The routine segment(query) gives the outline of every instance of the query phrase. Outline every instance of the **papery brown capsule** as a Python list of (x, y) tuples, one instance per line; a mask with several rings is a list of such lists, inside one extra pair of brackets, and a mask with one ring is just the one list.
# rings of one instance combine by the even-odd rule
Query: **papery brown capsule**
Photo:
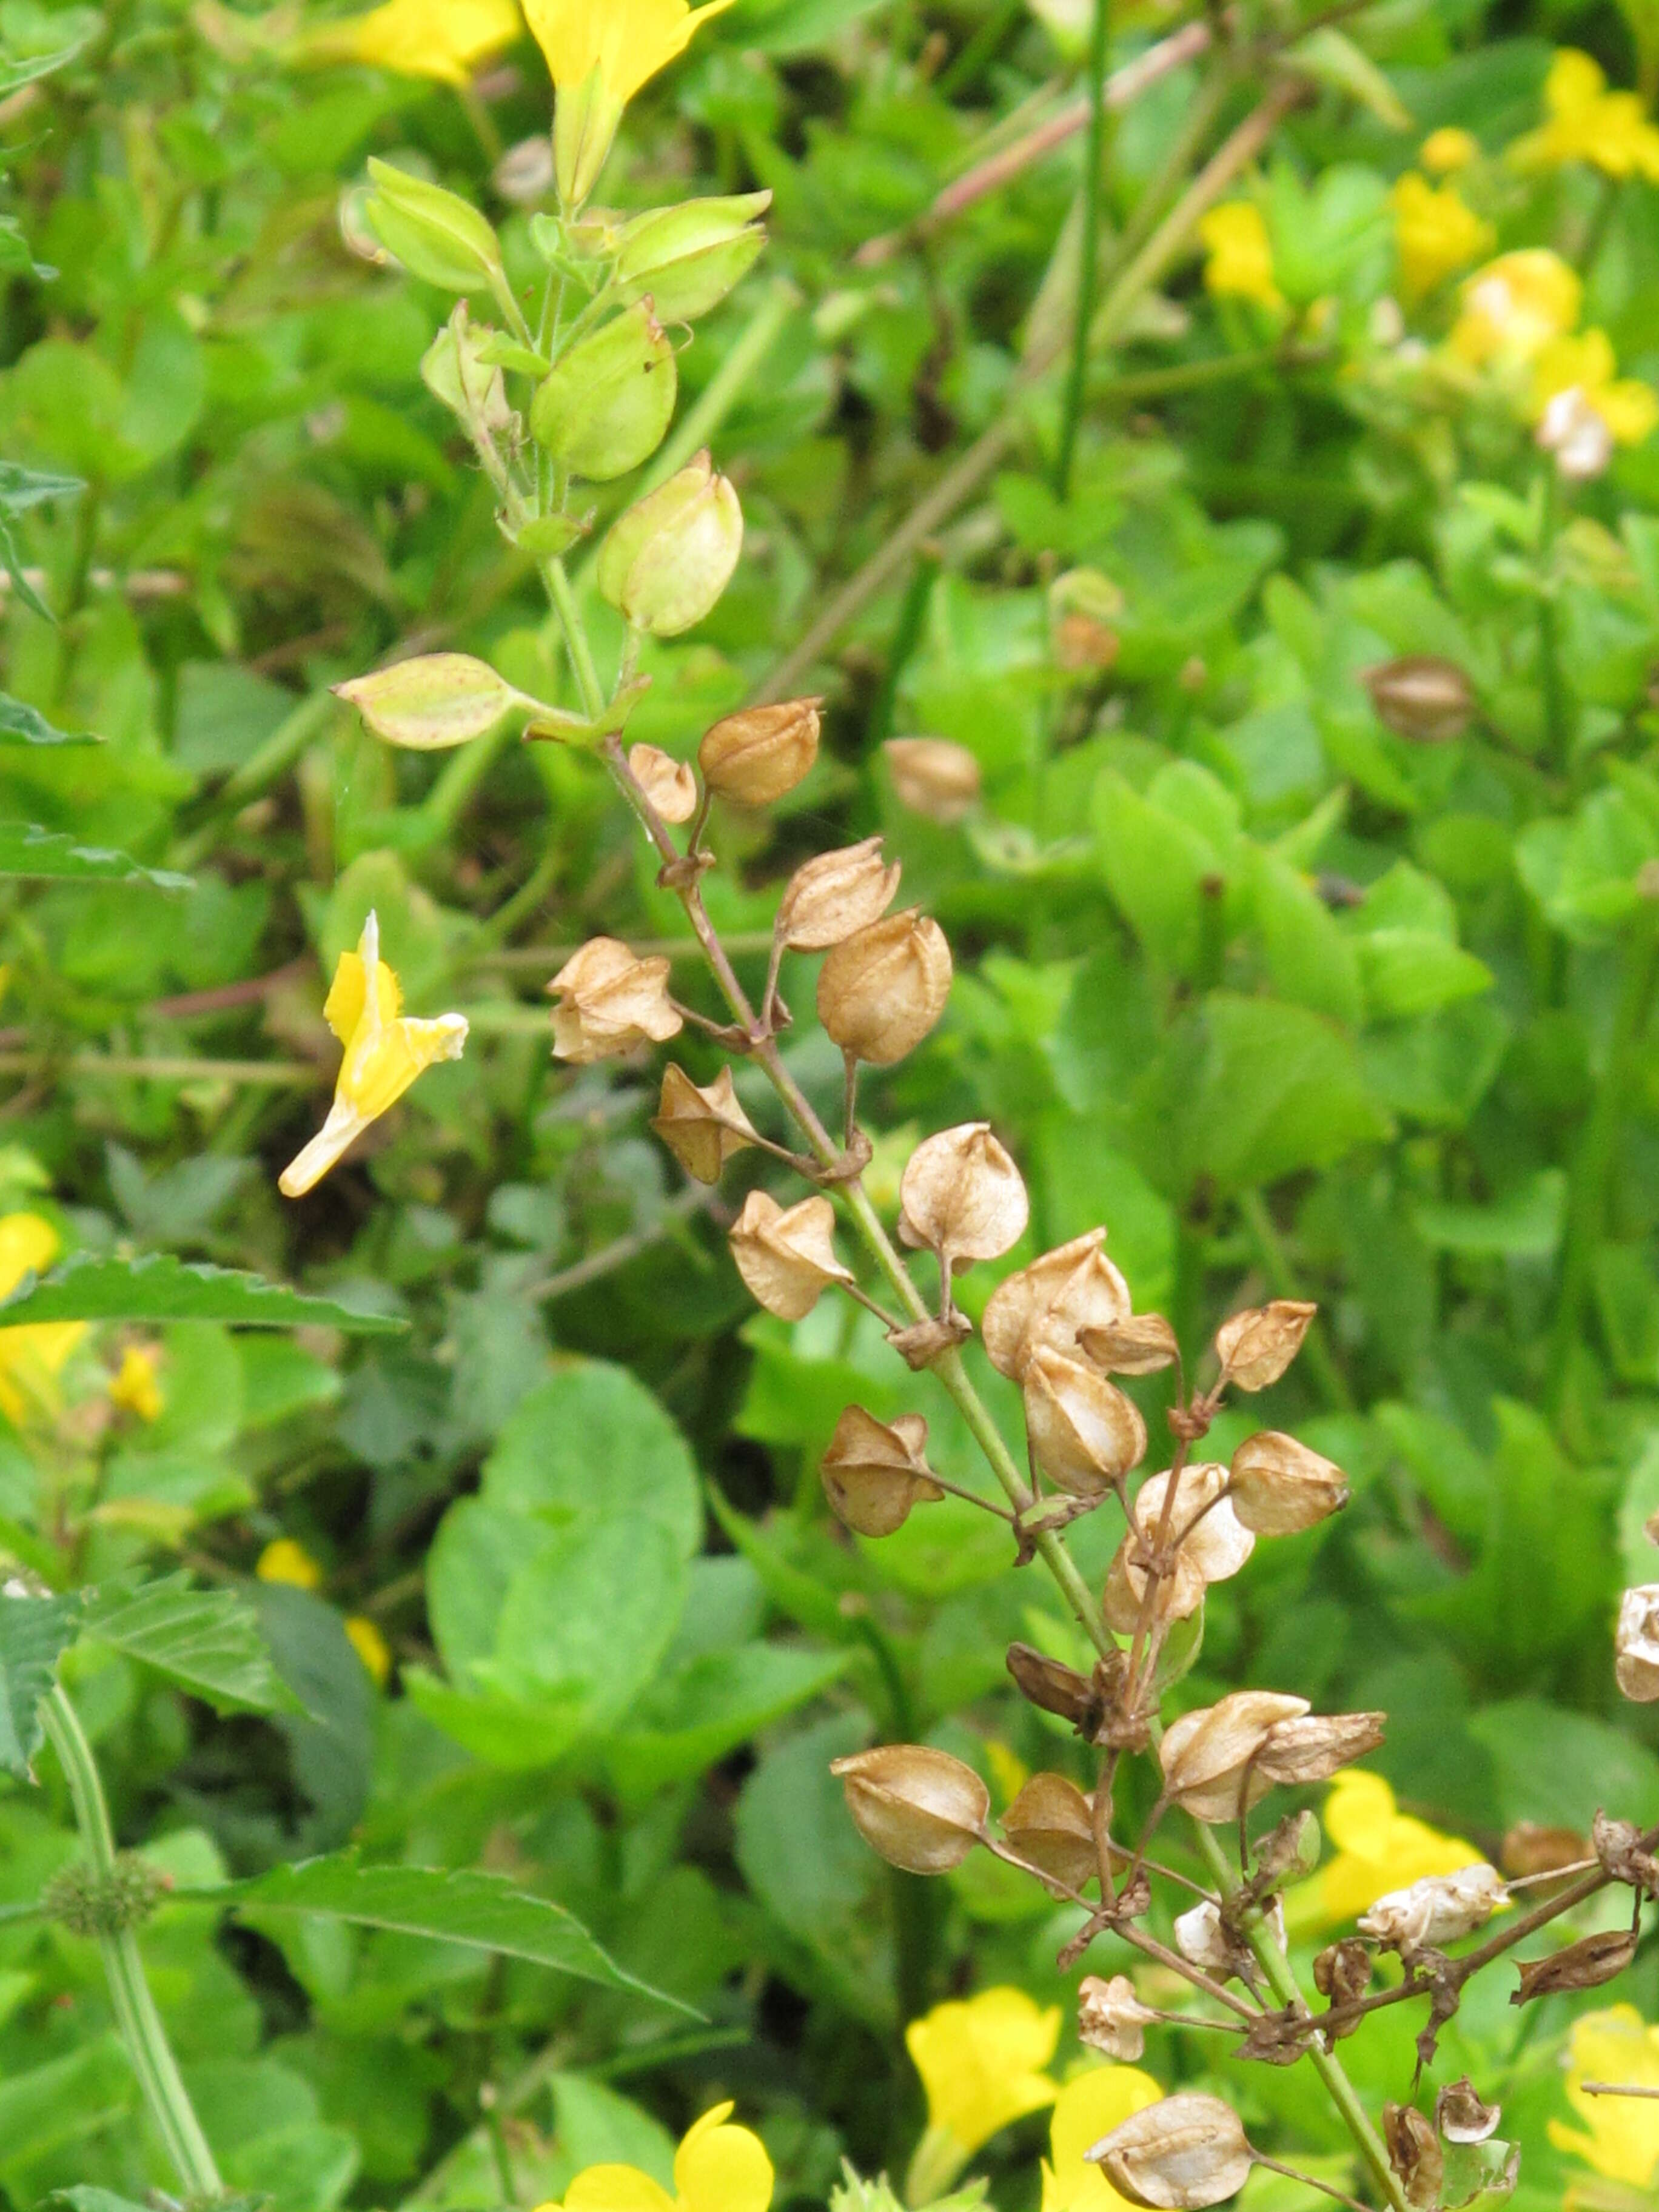
[(1042, 1346), (1074, 1358), (1081, 1333), (1113, 1327), (1128, 1319), (1132, 1307), (1127, 1284), (1103, 1250), (1106, 1231), (1095, 1229), (1048, 1253), (1004, 1279), (988, 1303), (981, 1326), (986, 1351), (994, 1365), (1005, 1375), (1021, 1381), (1032, 1352)]
[(1510, 2002), (1516, 2006), (1553, 1994), (1595, 1988), (1614, 1979), (1634, 1961), (1639, 1935), (1629, 1929), (1591, 1934), (1534, 1961), (1516, 1961), (1520, 1979)]
[(880, 1747), (833, 1761), (830, 1771), (842, 1782), (850, 1813), (866, 1842), (890, 1863), (917, 1875), (942, 1875), (960, 1864), (982, 1838), (991, 1802), (983, 1781), (964, 1763), (929, 1746), (896, 1745)]
[(1328, 1778), (1378, 1747), (1385, 1738), (1387, 1713), (1377, 1711), (1336, 1716), (1311, 1715), (1283, 1723), (1273, 1730), (1258, 1765), (1273, 1782), (1288, 1786), (1306, 1786)]
[(739, 711), (717, 722), (706, 732), (699, 745), (698, 762), (708, 786), (720, 795), (752, 808), (769, 804), (787, 794), (803, 781), (816, 760), (819, 741), (821, 698), (805, 698)]
[[(1318, 1820), (1310, 1810), (1288, 1814), (1255, 1844), (1254, 1856), (1257, 1877), (1275, 1884), (1292, 1876), (1311, 1873), (1318, 1865), (1322, 1840)], [(1291, 1721), (1280, 1725), (1291, 1728), (1298, 1724)]]
[(1455, 663), (1438, 656), (1419, 655), (1400, 658), (1363, 672), (1363, 678), (1380, 720), (1395, 734), (1414, 743), (1446, 744), (1462, 735), (1475, 712), (1474, 695), (1467, 673)]
[(1495, 2134), (1502, 2116), (1502, 2106), (1483, 2102), (1468, 2075), (1443, 2086), (1437, 2097), (1434, 2110), (1434, 2130), (1446, 2142), (1459, 2144), (1472, 2144), (1485, 2142)]
[(1160, 1314), (1128, 1315), (1121, 1322), (1101, 1327), (1085, 1328), (1078, 1333), (1078, 1343), (1085, 1357), (1109, 1374), (1139, 1376), (1162, 1370), (1179, 1359), (1179, 1345), (1170, 1323)]
[(945, 1495), (928, 1470), (925, 1458), (927, 1422), (920, 1414), (900, 1414), (889, 1425), (856, 1405), (843, 1409), (821, 1462), (821, 1475), (829, 1501), (840, 1520), (857, 1533), (875, 1538), (890, 1534), (902, 1526), (916, 1503), (938, 1501)]
[(1184, 1713), (1170, 1723), (1158, 1752), (1164, 1775), (1164, 1794), (1196, 1820), (1212, 1824), (1237, 1820), (1273, 1786), (1273, 1776), (1262, 1771), (1262, 1761), (1276, 1725), (1309, 1713), (1309, 1702), (1298, 1697), (1265, 1692), (1229, 1693), (1212, 1706)]
[(1085, 2157), (1100, 2166), (1109, 2183), (1131, 2203), (1162, 2212), (1199, 2212), (1237, 2195), (1248, 2179), (1255, 2160), (1241, 2122), (1229, 2106), (1212, 2095), (1181, 2092), (1140, 2110), (1089, 2149)]
[(1367, 1944), (1353, 1937), (1327, 1947), (1316, 1955), (1312, 1967), (1315, 1987), (1334, 2008), (1350, 2006), (1365, 1996), (1373, 1976), (1373, 1956)]
[(625, 944), (605, 936), (587, 941), (562, 968), (548, 988), (559, 999), (553, 1012), (554, 1053), (559, 1058), (580, 1066), (625, 1053), (647, 1042), (663, 1042), (678, 1034), (684, 1024), (666, 994), (670, 963), (665, 957), (637, 958)]
[(728, 1239), (736, 1265), (752, 1296), (768, 1311), (785, 1320), (798, 1321), (810, 1312), (825, 1287), (854, 1280), (850, 1273), (839, 1261), (833, 1248), (834, 1210), (828, 1200), (817, 1195), (784, 1210), (763, 1190), (751, 1191)]
[(628, 751), (628, 767), (661, 821), (674, 825), (689, 820), (696, 810), (698, 797), (696, 776), (689, 763), (677, 760), (656, 746), (638, 743)]
[(1223, 1382), (1250, 1393), (1265, 1389), (1280, 1378), (1297, 1354), (1317, 1308), (1314, 1304), (1275, 1299), (1264, 1307), (1247, 1310), (1230, 1317), (1217, 1332), (1215, 1347), (1221, 1364)]
[(1146, 2027), (1156, 2022), (1159, 2014), (1141, 2002), (1132, 1981), (1126, 1975), (1116, 1975), (1107, 1980), (1093, 1976), (1084, 1978), (1079, 1990), (1078, 2029), (1080, 2041), (1112, 2059), (1133, 2063), (1144, 2056)]
[(1094, 1836), (1091, 1800), (1066, 1777), (1041, 1772), (1028, 1780), (1002, 1814), (1001, 1826), (1006, 1843), (1021, 1857), (1037, 1868), (1056, 1887), (1055, 1894), (1079, 1892), (1098, 1875), (1098, 1855)]
[(1659, 1583), (1626, 1589), (1621, 1596), (1615, 1637), (1615, 1674), (1620, 1691), (1631, 1701), (1646, 1703), (1659, 1700)]
[[(1173, 1928), (1176, 1944), (1182, 1957), (1217, 1980), (1249, 1977), (1255, 1973), (1255, 1961), (1247, 1944), (1229, 1931), (1215, 1903), (1206, 1899), (1175, 1918)], [(1282, 1948), (1285, 1942), (1284, 1914), (1276, 1899), (1264, 1915)]]
[(820, 973), (817, 998), (820, 1022), (835, 1043), (850, 1058), (885, 1067), (902, 1059), (930, 1032), (944, 1011), (953, 973), (949, 946), (937, 923), (912, 908), (857, 932), (830, 951)]
[(940, 738), (916, 737), (890, 739), (884, 745), (896, 797), (904, 806), (943, 826), (953, 826), (978, 805), (981, 789), (981, 769), (975, 757), (962, 745)]
[[(1185, 1619), (1196, 1610), (1209, 1584), (1228, 1579), (1241, 1571), (1255, 1547), (1255, 1537), (1238, 1522), (1224, 1494), (1229, 1477), (1225, 1468), (1213, 1463), (1198, 1463), (1182, 1469), (1170, 1515), (1170, 1540), (1188, 1531), (1174, 1556), (1172, 1569), (1160, 1577), (1156, 1605), (1158, 1616), (1167, 1621)], [(1137, 1494), (1132, 1513), (1134, 1531), (1120, 1548), (1107, 1588), (1105, 1604), (1107, 1622), (1120, 1633), (1133, 1633), (1137, 1622), (1170, 1478), (1168, 1471), (1150, 1477)]]
[(1659, 1899), (1659, 1863), (1653, 1853), (1643, 1847), (1642, 1834), (1632, 1821), (1613, 1819), (1599, 1810), (1593, 1818), (1591, 1840), (1593, 1853), (1609, 1878), (1642, 1890), (1650, 1897)]
[(1442, 1875), (1424, 1877), (1406, 1887), (1379, 1898), (1357, 1922), (1358, 1930), (1388, 1948), (1407, 1954), (1428, 1947), (1438, 1948), (1480, 1929), (1508, 1898), (1508, 1890), (1495, 1869), (1483, 1862)]
[(898, 864), (886, 865), (882, 857), (882, 840), (878, 836), (848, 848), (822, 854), (799, 868), (786, 887), (774, 926), (778, 940), (793, 951), (823, 951), (880, 919), (896, 891), (901, 872)]
[(1443, 2179), (1443, 2159), (1441, 2146), (1428, 2119), (1414, 2108), (1389, 2101), (1383, 2107), (1384, 2136), (1391, 2166), (1401, 2183), (1408, 2203), (1426, 2212), (1440, 2203)]
[(900, 1240), (909, 1247), (935, 1251), (947, 1273), (958, 1264), (999, 1258), (1018, 1242), (1029, 1220), (1029, 1199), (1016, 1163), (985, 1123), (972, 1123), (948, 1129), (924, 1140), (909, 1157), (901, 1183)]
[(1230, 1499), (1239, 1522), (1260, 1535), (1274, 1535), (1304, 1532), (1345, 1505), (1350, 1494), (1343, 1470), (1293, 1437), (1276, 1431), (1264, 1431), (1247, 1438), (1232, 1455)]
[(1024, 1698), (1041, 1709), (1066, 1720), (1081, 1732), (1091, 1732), (1103, 1700), (1103, 1685), (1024, 1644), (1018, 1642), (1009, 1645), (1005, 1661), (1009, 1673)]
[[(1595, 1855), (1588, 1839), (1573, 1830), (1521, 1820), (1507, 1830), (1500, 1850), (1499, 1869), (1510, 1879), (1532, 1879), (1572, 1868), (1580, 1868)], [(1540, 1884), (1545, 1894), (1551, 1893), (1547, 1886)]]
[(711, 1085), (701, 1089), (678, 1065), (671, 1063), (664, 1071), (658, 1111), (649, 1125), (696, 1181), (714, 1185), (731, 1158), (757, 1141), (758, 1135), (736, 1097), (731, 1069), (723, 1066)]
[(1028, 1436), (1038, 1467), (1060, 1487), (1075, 1497), (1097, 1497), (1120, 1482), (1144, 1455), (1147, 1440), (1145, 1423), (1133, 1402), (1091, 1367), (1049, 1349), (1038, 1349), (1027, 1363), (1022, 1389)]

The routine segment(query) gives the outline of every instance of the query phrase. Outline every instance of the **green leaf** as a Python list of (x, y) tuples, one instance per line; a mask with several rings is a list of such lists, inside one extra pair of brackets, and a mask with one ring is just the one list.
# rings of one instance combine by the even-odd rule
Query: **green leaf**
[(276, 1867), (250, 1881), (196, 1894), (242, 1910), (325, 1916), (360, 1926), (453, 1943), (514, 1957), (610, 1988), (632, 1991), (689, 2013), (696, 2010), (649, 1987), (615, 1963), (573, 1914), (552, 1901), (518, 1888), (504, 1876), (476, 1871), (453, 1872), (417, 1867), (363, 1864), (354, 1851)]
[(606, 1750), (607, 1766), (624, 1796), (642, 1798), (664, 1784), (702, 1773), (761, 1730), (826, 1690), (852, 1663), (850, 1652), (816, 1653), (759, 1642), (731, 1650), (708, 1651), (657, 1686)]
[[(15, 2191), (13, 2182), (32, 2162), (76, 2147), (78, 2164), (86, 2154), (80, 2147), (130, 2112), (137, 2095), (131, 2063), (117, 2034), (110, 2033), (94, 2037), (68, 2055), (11, 2075), (0, 2084), (0, 2172), (6, 2175), (9, 2194), (33, 2195), (33, 2190)], [(87, 2212), (109, 2212), (101, 2203)]]
[(50, 42), (30, 49), (13, 28), (0, 47), (0, 97), (60, 70), (80, 54), (100, 30), (104, 19), (100, 10), (91, 7), (73, 7), (47, 14), (39, 28), (30, 26), (37, 40), (44, 34)]
[(85, 489), (81, 479), (64, 473), (34, 471), (10, 461), (0, 461), (0, 513), (18, 514), (52, 501), (76, 496)]
[(1425, 1203), (1415, 1208), (1414, 1219), (1419, 1235), (1431, 1246), (1467, 1256), (1543, 1259), (1553, 1253), (1560, 1240), (1566, 1200), (1566, 1176), (1559, 1169), (1544, 1169), (1490, 1206)]
[[(703, 1517), (696, 1464), (678, 1428), (651, 1393), (624, 1368), (595, 1359), (568, 1364), (523, 1400), (504, 1427), (483, 1471), (481, 1494), (488, 1505), (536, 1514), (555, 1525), (595, 1515), (612, 1516), (635, 1511), (665, 1527), (682, 1557), (690, 1558), (701, 1546)], [(603, 1451), (604, 1480), (596, 1480), (595, 1444)]]
[(128, 1260), (86, 1255), (71, 1259), (0, 1304), (0, 1326), (64, 1321), (159, 1322), (194, 1320), (261, 1327), (329, 1327), (348, 1334), (380, 1335), (398, 1333), (407, 1325), (398, 1318), (356, 1311), (332, 1300), (310, 1296), (249, 1273), (205, 1264), (185, 1264), (167, 1253)]
[(82, 1614), (82, 1600), (79, 1595), (46, 1596), (0, 1594), (0, 1768), (21, 1778), (32, 1779), (32, 1764), (45, 1735), (39, 1711), (40, 1702), (55, 1681), (58, 1659), (77, 1634)]
[(66, 732), (57, 728), (34, 706), (0, 693), (0, 744), (48, 745), (82, 745), (100, 744), (104, 741), (92, 732)]
[[(23, 878), (148, 884), (166, 891), (179, 892), (193, 889), (193, 878), (171, 871), (151, 869), (117, 850), (82, 844), (72, 836), (21, 823), (0, 823), (0, 876)], [(27, 742), (70, 742), (55, 736)]]
[(303, 1706), (276, 1674), (257, 1618), (246, 1597), (237, 1589), (194, 1590), (184, 1573), (134, 1588), (112, 1589), (94, 1595), (84, 1620), (84, 1632), (161, 1673), (179, 1687), (210, 1704), (218, 1711), (300, 1712)]

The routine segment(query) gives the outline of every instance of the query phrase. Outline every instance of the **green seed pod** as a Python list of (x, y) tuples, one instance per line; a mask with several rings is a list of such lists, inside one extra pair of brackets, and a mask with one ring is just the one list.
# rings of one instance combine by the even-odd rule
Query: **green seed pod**
[(647, 213), (627, 222), (617, 234), (617, 282), (630, 301), (651, 295), (656, 313), (665, 321), (690, 321), (709, 311), (730, 293), (754, 264), (767, 241), (758, 220), (771, 204), (769, 191), (747, 195), (698, 200)]
[(678, 394), (674, 349), (653, 314), (650, 300), (642, 300), (569, 349), (538, 390), (530, 411), (532, 433), (558, 462), (574, 474), (595, 482), (611, 481), (640, 465), (655, 451), (667, 430)]
[(494, 289), (504, 281), (501, 250), (494, 229), (483, 216), (458, 195), (373, 158), (368, 167), (374, 189), (364, 206), (368, 224), (383, 246), (418, 279), (459, 294), (483, 285)]
[(706, 449), (692, 463), (624, 513), (608, 535), (599, 561), (598, 580), (602, 595), (635, 626), (660, 636), (675, 636), (689, 629), (712, 611), (729, 581), (742, 549), (743, 516), (735, 490), (727, 479), (714, 471)]

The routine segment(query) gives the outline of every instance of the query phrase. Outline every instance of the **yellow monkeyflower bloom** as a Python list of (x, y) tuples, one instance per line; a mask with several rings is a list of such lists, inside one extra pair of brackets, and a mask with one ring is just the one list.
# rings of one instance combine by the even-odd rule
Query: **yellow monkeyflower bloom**
[[(14, 1424), (20, 1424), (33, 1412), (52, 1413), (56, 1410), (58, 1379), (66, 1361), (86, 1333), (86, 1322), (32, 1323), (0, 1329), (0, 1408)], [(54, 1227), (41, 1217), (24, 1211), (0, 1218), (0, 1299), (11, 1296), (27, 1275), (42, 1273), (58, 1256), (61, 1242)]]
[[(1587, 2126), (1583, 2132), (1552, 2118), (1548, 2130), (1552, 2142), (1581, 2159), (1601, 2177), (1640, 2190), (1652, 2187), (1659, 2164), (1659, 2100), (1586, 2095), (1583, 2085), (1587, 2080), (1659, 2089), (1659, 2027), (1647, 2026), (1632, 2006), (1625, 2003), (1581, 2016), (1573, 2025), (1569, 2048), (1568, 2100)], [(1579, 2200), (1571, 2190), (1565, 2200), (1569, 2211)]]
[(1565, 392), (1577, 390), (1617, 443), (1632, 446), (1642, 442), (1659, 423), (1659, 398), (1650, 386), (1637, 379), (1618, 379), (1613, 349), (1605, 331), (1594, 327), (1576, 337), (1559, 337), (1542, 349), (1533, 363), (1532, 413), (1540, 418), (1553, 398)]
[(555, 130), (556, 168), (562, 201), (568, 211), (579, 208), (593, 189), (626, 106), (651, 78), (682, 53), (702, 25), (733, 4), (733, 0), (712, 0), (694, 9), (686, 0), (524, 0), (529, 26), (546, 59), (557, 95)]
[(156, 1421), (163, 1409), (164, 1400), (157, 1381), (158, 1361), (155, 1351), (148, 1347), (131, 1344), (124, 1352), (121, 1366), (109, 1384), (108, 1395), (112, 1403), (148, 1423)]
[(391, 1650), (382, 1633), (373, 1620), (363, 1615), (355, 1615), (345, 1619), (345, 1633), (365, 1668), (377, 1686), (383, 1686), (391, 1674), (392, 1662)]
[(1085, 2154), (1096, 2142), (1136, 2112), (1158, 2101), (1164, 2094), (1150, 2075), (1131, 2066), (1094, 2066), (1074, 2078), (1060, 2091), (1050, 2122), (1051, 2162), (1043, 2162), (1041, 2212), (1122, 2212), (1129, 2203), (1109, 2185), (1100, 2167), (1087, 2161)]
[(1569, 47), (1556, 53), (1545, 85), (1545, 100), (1551, 120), (1510, 147), (1510, 160), (1521, 167), (1556, 167), (1573, 162), (1587, 163), (1619, 179), (1636, 174), (1659, 183), (1659, 131), (1648, 116), (1639, 96), (1632, 92), (1607, 90), (1603, 72), (1590, 55)]
[(591, 2166), (577, 2175), (565, 2192), (562, 2207), (550, 2203), (537, 2207), (537, 2212), (768, 2212), (774, 2185), (774, 2168), (759, 2136), (742, 2126), (727, 2124), (733, 2106), (727, 2101), (703, 2114), (683, 2139), (674, 2160), (674, 2197), (642, 2171), (623, 2164)]
[(1199, 225), (1199, 236), (1208, 254), (1203, 282), (1212, 295), (1243, 297), (1273, 309), (1283, 308), (1285, 302), (1275, 281), (1271, 242), (1263, 216), (1253, 203), (1242, 201), (1221, 204), (1208, 213)]
[(1444, 126), (1431, 132), (1423, 142), (1418, 155), (1422, 167), (1432, 175), (1446, 175), (1473, 164), (1481, 155), (1479, 143), (1468, 131), (1455, 126)]
[(307, 63), (357, 62), (377, 66), (405, 76), (426, 78), (456, 86), (465, 85), (479, 64), (517, 41), (523, 27), (516, 0), (388, 0), (366, 13), (319, 25), (301, 33), (284, 49), (288, 58)]
[(1481, 1861), (1475, 1848), (1398, 1810), (1392, 1790), (1382, 1776), (1355, 1768), (1339, 1776), (1321, 1814), (1324, 1832), (1338, 1847), (1337, 1855), (1286, 1898), (1287, 1916), (1299, 1927), (1353, 1918), (1390, 1891), (1404, 1888), (1422, 1877), (1449, 1874)]
[(906, 2045), (926, 2092), (928, 2120), (910, 2166), (906, 2190), (908, 2202), (926, 2203), (945, 2192), (973, 2153), (1004, 2126), (1054, 2101), (1057, 2087), (1045, 2071), (1058, 2043), (1061, 2019), (1059, 2008), (1041, 2008), (1024, 1992), (1010, 1985), (986, 1989), (968, 2000), (942, 2002), (906, 2028)]
[(323, 1571), (317, 1560), (295, 1540), (285, 1537), (272, 1540), (264, 1548), (255, 1566), (256, 1577), (266, 1583), (290, 1586), (312, 1592), (319, 1588), (324, 1579)]
[(393, 969), (379, 957), (379, 921), (372, 910), (365, 921), (357, 951), (342, 955), (324, 1010), (325, 1019), (345, 1048), (333, 1103), (321, 1132), (307, 1145), (278, 1180), (281, 1191), (291, 1199), (302, 1196), (333, 1167), (356, 1137), (392, 1105), (428, 1066), (460, 1058), (469, 1030), (465, 1018), (453, 1012), (428, 1021), (400, 1018), (401, 988)]
[(1531, 248), (1504, 254), (1474, 272), (1462, 287), (1461, 313), (1448, 341), (1457, 359), (1473, 368), (1529, 363), (1552, 340), (1567, 334), (1578, 321), (1583, 289), (1576, 270), (1550, 249)]
[(1496, 240), (1492, 225), (1469, 208), (1452, 185), (1434, 188), (1421, 173), (1407, 171), (1395, 182), (1389, 197), (1394, 215), (1397, 254), (1403, 288), (1409, 297), (1420, 297), (1489, 251)]

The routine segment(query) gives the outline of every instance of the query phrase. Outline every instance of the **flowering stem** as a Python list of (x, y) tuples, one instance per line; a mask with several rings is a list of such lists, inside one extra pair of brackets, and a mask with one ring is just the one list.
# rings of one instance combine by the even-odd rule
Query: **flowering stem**
[(585, 710), (590, 718), (596, 719), (603, 714), (606, 702), (593, 661), (591, 647), (568, 573), (561, 558), (553, 557), (543, 564), (543, 574), (552, 605), (558, 615)]

